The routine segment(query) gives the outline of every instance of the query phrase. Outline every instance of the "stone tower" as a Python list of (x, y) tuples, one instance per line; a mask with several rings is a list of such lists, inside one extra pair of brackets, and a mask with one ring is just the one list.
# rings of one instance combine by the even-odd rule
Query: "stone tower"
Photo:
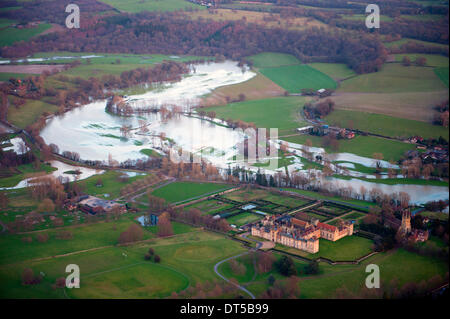
[(409, 234), (411, 231), (411, 214), (409, 210), (406, 210), (402, 212), (402, 220), (401, 225), (399, 230), (403, 233), (405, 234)]

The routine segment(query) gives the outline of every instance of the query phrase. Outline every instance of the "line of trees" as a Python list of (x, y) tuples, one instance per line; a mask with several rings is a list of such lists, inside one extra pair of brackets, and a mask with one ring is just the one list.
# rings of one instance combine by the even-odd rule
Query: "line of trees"
[(179, 12), (165, 13), (142, 12), (137, 14), (122, 14), (104, 17), (88, 25), (82, 25), (80, 29), (73, 29), (41, 36), (34, 41), (23, 43), (17, 43), (10, 47), (3, 47), (0, 54), (5, 57), (27, 56), (35, 52), (49, 51), (72, 51), (76, 48), (81, 51), (90, 52), (115, 52), (140, 54), (149, 53), (185, 54), (207, 56), (221, 55), (227, 58), (238, 59), (264, 51), (271, 51), (289, 53), (294, 55), (304, 62), (316, 59), (323, 61), (345, 63), (359, 73), (378, 71), (386, 56), (385, 49), (379, 40), (366, 33), (356, 33), (350, 38), (347, 33), (336, 30), (310, 29), (299, 31), (268, 28), (254, 24), (248, 24), (242, 21), (207, 21), (193, 20), (184, 14)]

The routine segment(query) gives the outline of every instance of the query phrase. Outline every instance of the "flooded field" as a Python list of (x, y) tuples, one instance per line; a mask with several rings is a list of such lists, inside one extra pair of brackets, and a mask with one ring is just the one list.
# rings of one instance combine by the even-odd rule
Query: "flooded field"
[[(77, 152), (82, 160), (100, 161), (106, 163), (111, 161), (120, 162), (131, 160), (146, 159), (148, 153), (164, 155), (169, 150), (179, 147), (186, 151), (191, 152), (206, 159), (219, 168), (233, 167), (240, 164), (232, 161), (233, 156), (238, 153), (238, 144), (243, 141), (244, 135), (240, 132), (221, 125), (219, 120), (212, 121), (200, 119), (194, 112), (193, 117), (179, 114), (167, 120), (161, 120), (161, 113), (151, 113), (143, 115), (119, 116), (105, 112), (106, 100), (102, 100), (77, 108), (62, 115), (49, 119), (41, 134), (47, 144), (54, 144), (58, 146), (61, 153), (65, 151)], [(140, 107), (144, 105), (150, 106), (176, 105), (187, 108), (196, 104), (198, 99), (220, 86), (234, 84), (246, 81), (256, 75), (245, 67), (239, 67), (236, 62), (228, 61), (220, 63), (208, 63), (192, 67), (190, 74), (177, 83), (168, 84), (143, 94), (130, 96), (125, 99), (132, 106)], [(333, 178), (319, 179), (317, 183), (328, 183), (333, 188), (338, 188), (351, 186), (356, 195), (363, 185), (368, 192), (375, 188), (387, 194), (405, 192), (409, 194), (413, 203), (423, 203), (431, 200), (448, 199), (448, 187), (417, 185), (388, 185), (355, 179), (345, 180)], [(351, 167), (356, 163), (369, 167), (376, 167), (376, 160), (349, 153), (326, 154), (323, 148), (308, 147), (308, 151), (330, 161), (340, 161), (349, 162), (343, 166)], [(289, 151), (301, 157), (305, 146), (300, 144), (288, 143)], [(287, 168), (290, 173), (303, 170), (303, 165), (298, 159)], [(398, 166), (385, 161), (378, 161), (381, 167), (398, 169)], [(352, 171), (348, 176), (363, 177), (359, 172)], [(274, 174), (278, 171), (284, 172), (284, 167), (273, 171), (266, 171), (267, 174)], [(258, 168), (245, 165), (249, 170), (256, 172)], [(126, 134), (123, 133), (122, 127), (128, 127)]]

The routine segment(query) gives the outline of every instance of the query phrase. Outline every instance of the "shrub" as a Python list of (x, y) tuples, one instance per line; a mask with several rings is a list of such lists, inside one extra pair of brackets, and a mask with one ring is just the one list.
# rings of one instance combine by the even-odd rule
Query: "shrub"
[(38, 242), (43, 243), (48, 241), (49, 237), (50, 236), (46, 233), (41, 233), (37, 235), (37, 238)]
[(283, 275), (288, 277), (296, 275), (297, 273), (294, 263), (291, 257), (288, 257), (284, 255), (275, 263), (275, 266), (279, 273)]

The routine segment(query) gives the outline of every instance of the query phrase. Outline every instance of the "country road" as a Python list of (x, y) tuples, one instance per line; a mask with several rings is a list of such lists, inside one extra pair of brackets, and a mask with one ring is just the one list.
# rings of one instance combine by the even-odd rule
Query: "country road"
[[(240, 254), (233, 256), (227, 258), (215, 264), (214, 269), (215, 273), (220, 277), (227, 282), (231, 281), (228, 279), (218, 271), (218, 267), (225, 262), (229, 261), (229, 260), (233, 259), (249, 254), (250, 251), (258, 250), (263, 244), (260, 242), (250, 238), (247, 238), (245, 234), (241, 236), (249, 240), (257, 242), (256, 248), (250, 250)], [(256, 299), (256, 297), (248, 290), (244, 287), (238, 284), (236, 287), (241, 290), (248, 294), (252, 299)]]
[[(250, 252), (249, 251), (233, 256), (229, 257), (215, 264), (214, 269), (214, 270), (216, 274), (227, 282), (229, 282), (231, 281), (224, 276), (218, 271), (218, 267), (223, 263), (228, 261), (229, 260), (243, 256), (248, 254)], [(238, 284), (232, 284), (234, 285), (239, 289), (243, 291), (249, 295), (252, 299), (256, 299), (256, 297), (248, 290), (244, 287)]]

